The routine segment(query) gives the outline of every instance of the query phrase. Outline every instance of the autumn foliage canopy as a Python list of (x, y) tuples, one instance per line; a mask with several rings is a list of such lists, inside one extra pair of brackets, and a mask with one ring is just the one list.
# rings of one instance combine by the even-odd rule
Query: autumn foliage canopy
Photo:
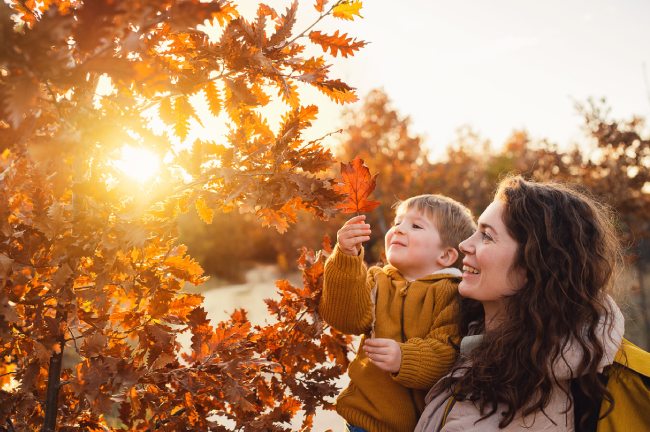
[[(347, 367), (347, 338), (326, 327), (317, 313), (324, 256), (330, 248), (326, 241), (323, 252), (303, 250), (299, 265), (303, 272), (303, 288), (279, 281), (276, 298), (267, 300), (269, 322), (253, 327), (243, 310), (234, 311), (229, 321), (211, 324), (202, 306), (202, 295), (183, 292), (184, 283), (203, 283), (202, 269), (176, 240), (176, 216), (194, 208), (207, 224), (217, 212), (237, 211), (253, 213), (265, 224), (284, 232), (300, 210), (327, 219), (343, 197), (325, 173), (334, 160), (318, 139), (310, 142), (301, 136), (318, 114), (318, 106), (303, 104), (301, 89), (312, 87), (339, 104), (357, 100), (353, 87), (330, 75), (328, 58), (353, 56), (366, 43), (341, 32), (318, 29), (323, 22), (359, 18), (361, 2), (318, 0), (309, 7), (315, 19), (303, 29), (297, 29), (297, 0), (281, 11), (261, 3), (252, 21), (242, 17), (233, 2), (223, 0), (41, 1), (0, 2), (0, 429), (21, 431), (190, 430), (290, 430), (290, 421), (301, 411), (302, 427), (309, 430), (316, 407), (329, 407), (337, 390), (333, 382)], [(112, 163), (125, 145), (146, 148), (165, 162), (152, 181), (138, 183), (130, 180)], [(263, 110), (278, 101), (285, 111), (277, 129), (268, 122)], [(206, 118), (218, 119), (224, 126), (224, 134), (194, 133), (205, 130)], [(179, 334), (191, 332), (191, 348), (182, 352)]]

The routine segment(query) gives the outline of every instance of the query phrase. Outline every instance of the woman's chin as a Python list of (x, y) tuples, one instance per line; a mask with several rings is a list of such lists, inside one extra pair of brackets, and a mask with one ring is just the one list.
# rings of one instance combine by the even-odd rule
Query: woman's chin
[(461, 296), (467, 298), (472, 298), (472, 291), (469, 283), (468, 283), (464, 280), (463, 280), (459, 283), (458, 287), (458, 291)]

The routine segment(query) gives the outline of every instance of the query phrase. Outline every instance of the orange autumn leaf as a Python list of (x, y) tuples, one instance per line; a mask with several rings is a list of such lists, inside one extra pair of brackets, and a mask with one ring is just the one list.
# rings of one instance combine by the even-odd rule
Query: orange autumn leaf
[(331, 55), (336, 56), (340, 52), (343, 57), (354, 56), (354, 52), (362, 48), (366, 45), (366, 41), (357, 41), (356, 38), (348, 37), (347, 33), (343, 33), (339, 34), (339, 30), (336, 30), (332, 35), (325, 34), (320, 31), (310, 31), (309, 36), (310, 40), (315, 43), (320, 45), (325, 53), (329, 48)]
[(201, 197), (196, 200), (195, 205), (196, 210), (199, 217), (203, 222), (207, 224), (211, 224), (213, 220), (214, 214), (214, 210), (209, 207), (204, 198)]
[(203, 273), (203, 268), (193, 259), (186, 255), (184, 256), (170, 256), (165, 259), (164, 262), (170, 272), (177, 277), (182, 278), (196, 285), (200, 284), (205, 279), (201, 277)]
[(313, 85), (332, 100), (341, 104), (354, 102), (358, 100), (358, 98), (353, 88), (349, 86), (340, 80), (328, 80), (320, 82), (314, 82)]
[(316, 2), (314, 6), (317, 11), (321, 13), (324, 11), (325, 4), (327, 3), (327, 0), (316, 0)]
[(165, 97), (160, 101), (159, 108), (159, 116), (161, 120), (167, 124), (173, 124), (174, 120), (175, 120), (173, 108), (171, 99), (169, 97)]
[(205, 85), (203, 89), (205, 93), (205, 97), (210, 111), (213, 116), (218, 116), (221, 110), (222, 103), (218, 86), (215, 81), (210, 81)]
[(376, 185), (376, 175), (372, 176), (368, 168), (362, 159), (356, 157), (353, 161), (347, 164), (341, 163), (341, 172), (343, 183), (336, 187), (337, 191), (345, 196), (345, 200), (336, 206), (344, 213), (353, 213), (370, 212), (378, 206), (381, 202), (367, 199), (374, 190)]
[(174, 106), (173, 111), (175, 119), (174, 126), (174, 130), (177, 136), (182, 140), (186, 138), (189, 132), (190, 125), (189, 124), (189, 120), (193, 113), (193, 109), (189, 101), (186, 97), (178, 97), (174, 102)]
[(361, 17), (360, 12), (359, 12), (362, 6), (362, 1), (347, 1), (340, 4), (334, 7), (333, 12), (334, 17), (343, 19), (348, 20), (353, 20), (355, 15)]

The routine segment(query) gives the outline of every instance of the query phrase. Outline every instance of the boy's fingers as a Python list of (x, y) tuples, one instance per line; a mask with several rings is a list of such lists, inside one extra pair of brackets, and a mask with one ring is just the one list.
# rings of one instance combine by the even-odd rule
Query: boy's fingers
[(342, 228), (358, 226), (359, 225), (367, 225), (367, 224), (364, 219), (354, 220), (356, 219), (351, 219), (347, 221), (342, 225)]
[(370, 226), (366, 224), (355, 224), (353, 225), (347, 226), (342, 228), (341, 231), (343, 233), (359, 233), (370, 234), (371, 230), (370, 231)]
[(350, 233), (349, 235), (345, 235), (341, 237), (342, 239), (347, 240), (354, 240), (358, 241), (358, 239), (366, 237), (370, 237), (369, 236), (363, 233)]
[(373, 347), (365, 347), (364, 349), (367, 354), (376, 354), (385, 353), (385, 351), (383, 348)]
[(390, 360), (391, 359), (386, 356), (381, 354), (373, 354), (368, 356), (368, 358), (374, 363), (388, 363)]
[(361, 221), (365, 220), (366, 216), (364, 215), (359, 215), (349, 219), (349, 220), (345, 222), (345, 226), (346, 225), (353, 223), (357, 223)]
[(349, 245), (353, 244), (357, 245), (365, 241), (369, 240), (369, 236), (352, 236), (348, 237), (340, 237), (339, 242)]
[(379, 351), (366, 351), (366, 353), (368, 356), (372, 356), (374, 358), (380, 357), (383, 358), (390, 355), (388, 354), (390, 353)]
[(359, 225), (361, 226), (351, 226), (348, 228), (344, 230), (342, 230), (342, 233), (349, 234), (370, 234), (371, 230), (370, 232), (369, 226), (363, 227), (365, 226)]
[(380, 338), (371, 338), (365, 340), (364, 344), (369, 346), (372, 347), (384, 347), (388, 346), (390, 340), (392, 339)]

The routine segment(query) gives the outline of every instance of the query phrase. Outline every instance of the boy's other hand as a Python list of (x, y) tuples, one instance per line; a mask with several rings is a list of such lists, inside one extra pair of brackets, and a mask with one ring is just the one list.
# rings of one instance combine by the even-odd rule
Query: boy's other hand
[(361, 244), (365, 241), (369, 241), (371, 232), (369, 224), (365, 223), (366, 215), (359, 215), (348, 220), (337, 232), (337, 241), (342, 252), (349, 255), (357, 256), (360, 252)]
[(401, 349), (398, 342), (392, 339), (382, 338), (371, 338), (364, 341), (364, 350), (369, 359), (379, 368), (387, 372), (396, 373), (400, 370), (401, 362)]

